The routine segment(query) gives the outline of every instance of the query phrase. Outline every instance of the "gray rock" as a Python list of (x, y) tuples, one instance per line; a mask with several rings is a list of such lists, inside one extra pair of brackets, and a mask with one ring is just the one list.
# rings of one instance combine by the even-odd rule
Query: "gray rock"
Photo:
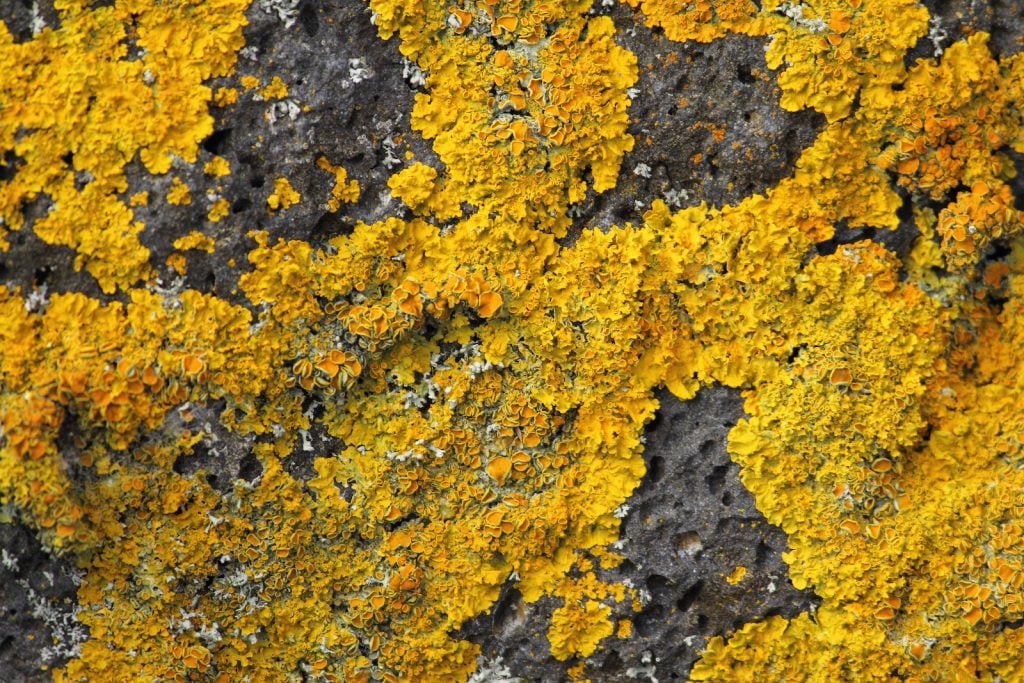
[[(784, 533), (767, 522), (738, 478), (738, 467), (730, 461), (725, 446), (728, 432), (743, 414), (740, 392), (723, 388), (703, 389), (692, 401), (682, 402), (666, 391), (658, 393), (661, 407), (646, 431), (645, 458), (649, 472), (630, 499), (621, 534), (626, 561), (615, 570), (600, 572), (603, 580), (626, 582), (646, 592), (650, 599), (640, 613), (621, 612), (616, 616), (634, 619), (634, 635), (628, 639), (606, 638), (601, 649), (587, 660), (587, 672), (595, 681), (683, 681), (710, 636), (727, 634), (746, 623), (777, 615), (791, 617), (816, 607), (819, 601), (810, 591), (798, 591), (791, 585), (781, 554), (788, 549)], [(531, 681), (562, 681), (575, 661), (559, 662), (551, 657), (546, 632), (552, 612), (560, 602), (549, 598), (527, 605), (515, 590), (507, 587), (491, 612), (464, 626), (463, 635), (480, 644), (486, 661), (500, 660), (512, 675)], [(741, 565), (746, 575), (735, 584), (726, 580)]]

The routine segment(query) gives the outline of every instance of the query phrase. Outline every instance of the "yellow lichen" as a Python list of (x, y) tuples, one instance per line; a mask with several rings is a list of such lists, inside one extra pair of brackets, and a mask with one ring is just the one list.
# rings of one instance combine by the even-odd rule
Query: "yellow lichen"
[(220, 156), (215, 156), (204, 164), (203, 171), (207, 176), (218, 178), (224, 177), (230, 175), (231, 169), (228, 160)]
[(317, 167), (334, 176), (334, 184), (331, 191), (331, 196), (328, 200), (327, 205), (329, 211), (336, 212), (340, 209), (342, 203), (354, 203), (359, 200), (360, 192), (359, 183), (355, 180), (348, 180), (347, 172), (343, 167), (332, 165), (325, 156), (317, 159)]
[(221, 107), (226, 107), (237, 103), (238, 99), (238, 91), (234, 88), (219, 87), (214, 93), (213, 101), (216, 106)]
[(267, 205), (271, 211), (275, 211), (281, 209), (286, 209), (301, 201), (301, 194), (294, 189), (287, 178), (282, 177), (275, 179), (273, 191), (267, 198)]
[(166, 258), (165, 263), (179, 275), (185, 275), (187, 272), (187, 260), (181, 253), (173, 253)]
[(229, 215), (231, 211), (231, 204), (226, 198), (218, 198), (211, 205), (206, 218), (212, 223), (216, 223)]
[(641, 7), (649, 26), (662, 28), (670, 40), (681, 42), (692, 40), (710, 42), (731, 33), (750, 33), (758, 30), (756, 25), (758, 6), (750, 0), (625, 0), (631, 7)]
[[(23, 206), (45, 195), (55, 208), (30, 227), (45, 242), (71, 247), (77, 252), (76, 265), (92, 274), (107, 293), (150, 277), (149, 251), (138, 242), (143, 225), (134, 221), (132, 211), (116, 196), (127, 189), (123, 167), (137, 155), (152, 174), (169, 172), (172, 155), (194, 162), (199, 142), (213, 130), (206, 104), (211, 94), (203, 81), (230, 73), (241, 42), (248, 0), (221, 0), (214, 3), (185, 2), (155, 5), (139, 12), (134, 3), (120, 2), (95, 8), (79, 1), (59, 4), (60, 28), (43, 30), (26, 43), (16, 43), (6, 27), (0, 24), (0, 64), (6, 77), (0, 80), (0, 98), (5, 102), (0, 117), (0, 154), (12, 153), (25, 160), (13, 178), (4, 182), (0, 198), (1, 234), (24, 227)], [(140, 56), (126, 54), (129, 40), (140, 48)]]
[[(1022, 58), (993, 58), (981, 32), (907, 69), (904, 53), (927, 29), (927, 11), (910, 0), (784, 3), (690, 2), (640, 7), (673, 38), (707, 40), (731, 31), (774, 36), (767, 58), (780, 72), (783, 107), (816, 107), (828, 122), (788, 177), (767, 191), (722, 208), (650, 206), (640, 224), (585, 231), (564, 247), (571, 204), (614, 185), (623, 154), (631, 148), (626, 109), (637, 63), (614, 39), (614, 24), (575, 1), (443, 5), (372, 1), (378, 28), (427, 74), (412, 114), (413, 127), (433, 143), (439, 165), (412, 164), (388, 181), (413, 216), (363, 224), (318, 246), (257, 232), (239, 288), (251, 308), (197, 292), (132, 288), (150, 267), (128, 205), (122, 167), (137, 153), (152, 173), (169, 173), (172, 154), (195, 165), (198, 142), (211, 131), (204, 80), (228, 74), (241, 41), (242, 5), (218, 3), (61, 3), (62, 24), (21, 45), (0, 32), (4, 103), (0, 147), (26, 159), (0, 194), (5, 225), (19, 230), (22, 207), (45, 191), (60, 207), (31, 227), (45, 240), (70, 245), (106, 290), (125, 289), (124, 300), (104, 304), (77, 293), (54, 294), (45, 307), (27, 306), (24, 292), (0, 287), (0, 504), (13, 506), (50, 549), (72, 555), (84, 574), (77, 598), (90, 638), (56, 674), (57, 680), (286, 680), (300, 670), (325, 680), (467, 680), (480, 648), (455, 636), (467, 620), (490, 609), (509, 582), (528, 600), (558, 600), (547, 634), (555, 658), (587, 658), (610, 636), (633, 633), (622, 612), (640, 604), (638, 591), (599, 579), (599, 568), (615, 566), (620, 509), (644, 476), (643, 428), (658, 408), (654, 390), (664, 385), (683, 400), (715, 382), (744, 389), (747, 415), (729, 434), (729, 451), (762, 513), (788, 534), (790, 578), (823, 599), (815, 615), (769, 618), (712, 640), (691, 673), (694, 680), (948, 680), (1020, 676), (1024, 638), (1012, 625), (1023, 618), (1024, 440), (1024, 256), (1005, 148), (1024, 149), (1020, 113)], [(206, 478), (177, 472), (224, 433), (251, 444), (259, 476), (217, 491)], [(862, 241), (813, 255), (839, 226), (895, 228), (902, 201), (888, 175), (912, 195), (920, 237), (905, 262), (876, 242)], [(158, 114), (137, 131), (111, 116), (127, 92)], [(323, 157), (317, 166), (335, 177), (329, 209), (358, 200), (358, 185)], [(97, 98), (95, 122), (75, 107), (57, 114), (42, 106), (74, 84), (77, 104)], [(302, 199), (286, 178), (278, 178), (266, 205), (280, 211)], [(317, 448), (307, 480), (291, 473), (290, 457)], [(212, 239), (196, 232), (174, 241), (175, 248), (212, 250)], [(139, 61), (122, 59), (129, 30), (147, 51)], [(218, 197), (208, 217), (227, 215), (229, 203)], [(228, 169), (215, 158), (203, 166), (209, 176)], [(168, 265), (184, 274), (187, 261), (174, 253)], [(740, 584), (747, 570), (738, 566), (725, 580)]]
[(283, 82), (279, 76), (274, 76), (270, 84), (264, 87), (259, 93), (262, 98), (266, 100), (277, 100), (286, 98), (289, 93), (287, 85)]
[(564, 660), (573, 657), (587, 657), (593, 654), (602, 640), (612, 634), (614, 629), (609, 617), (611, 609), (591, 599), (582, 604), (567, 604), (555, 610), (552, 614), (552, 629), (550, 634), (552, 654), (558, 659)]
[(213, 253), (215, 249), (215, 244), (213, 239), (206, 235), (198, 231), (193, 231), (187, 235), (174, 241), (173, 245), (175, 249), (182, 251), (189, 250), (199, 250), (208, 253)]
[(190, 205), (192, 201), (191, 191), (189, 187), (182, 182), (179, 177), (174, 177), (166, 197), (168, 204), (175, 205)]
[(736, 567), (725, 579), (728, 584), (733, 585), (739, 584), (745, 577), (747, 572), (747, 568), (741, 565)]

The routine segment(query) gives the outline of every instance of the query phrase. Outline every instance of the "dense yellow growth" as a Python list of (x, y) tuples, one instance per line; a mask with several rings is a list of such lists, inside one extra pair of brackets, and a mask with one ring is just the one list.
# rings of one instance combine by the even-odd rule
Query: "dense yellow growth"
[[(782, 70), (783, 107), (816, 107), (829, 122), (786, 179), (766, 192), (720, 209), (652, 204), (640, 224), (585, 231), (571, 247), (560, 247), (572, 203), (613, 186), (632, 139), (625, 129), (636, 58), (615, 44), (611, 20), (588, 16), (589, 2), (405, 3), (371, 0), (377, 26), (428, 74), (412, 114), (413, 126), (433, 143), (442, 165), (413, 164), (391, 176), (389, 187), (414, 216), (363, 224), (317, 248), (256, 232), (241, 290), (256, 313), (200, 292), (130, 288), (148, 272), (148, 258), (131, 234), (122, 167), (137, 151), (152, 172), (170, 171), (169, 152), (195, 163), (195, 144), (211, 129), (208, 115), (184, 111), (171, 132), (164, 117), (125, 138), (75, 119), (43, 122), (19, 137), (13, 120), (44, 116), (19, 100), (0, 112), (1, 141), (26, 161), (0, 190), (6, 222), (13, 227), (33, 192), (61, 193), (57, 215), (80, 220), (76, 200), (118, 217), (76, 234), (75, 247), (105, 288), (124, 287), (127, 303), (101, 304), (79, 293), (53, 295), (45, 307), (27, 306), (23, 293), (0, 287), (0, 500), (36, 528), (48, 547), (71, 556), (86, 573), (78, 597), (90, 637), (57, 680), (325, 680), (466, 680), (476, 667), (477, 646), (452, 636), (467, 619), (487, 611), (510, 580), (529, 602), (549, 595), (558, 601), (547, 636), (558, 659), (586, 658), (611, 636), (629, 638), (633, 628), (612, 609), (640, 605), (634, 589), (600, 581), (595, 566), (615, 567), (620, 508), (644, 476), (642, 429), (658, 409), (653, 390), (665, 386), (683, 399), (714, 383), (745, 389), (747, 417), (730, 434), (729, 449), (761, 511), (789, 535), (791, 578), (824, 600), (816, 614), (746, 625), (727, 639), (715, 637), (693, 671), (694, 680), (1015, 680), (1022, 676), (1024, 584), (1024, 252), (1004, 148), (1024, 151), (1020, 115), (1022, 58), (993, 59), (982, 33), (908, 69), (902, 55), (927, 29), (928, 13), (914, 2), (698, 3), (640, 6), (674, 38), (709, 40), (733, 30), (774, 37), (767, 59)], [(7, 68), (38, 76), (0, 86), (42, 100), (81, 80), (100, 101), (120, 95), (106, 80), (122, 68), (144, 97), (146, 61), (123, 62), (119, 40), (83, 46), (85, 23), (124, 33), (120, 13), (133, 11), (153, 70), (179, 63), (181, 82), (163, 76), (173, 107), (207, 105), (202, 80), (229, 69), (240, 42), (241, 9), (224, 3), (145, 4), (141, 0), (92, 9), (63, 2), (66, 22), (23, 46), (0, 44)], [(914, 209), (922, 235), (906, 263), (874, 241), (843, 245), (825, 257), (813, 252), (840, 224), (894, 229), (901, 201), (894, 182), (936, 203)], [(262, 474), (225, 492), (173, 465), (245, 443)], [(335, 177), (328, 209), (358, 200), (359, 188), (341, 168), (319, 158), (317, 166)], [(281, 177), (267, 201), (271, 210), (287, 209), (302, 197)], [(205, 28), (185, 41), (155, 38), (201, 18)], [(317, 454), (307, 478), (289, 469), (298, 451)], [(213, 241), (192, 231), (175, 248), (211, 250)], [(977, 267), (994, 242), (1010, 247), (1010, 254)], [(80, 191), (63, 154), (92, 176)], [(216, 178), (230, 170), (214, 159), (203, 170)], [(54, 222), (32, 226), (45, 239)]]
[[(412, 127), (434, 142), (434, 148), (448, 170), (428, 187), (424, 170), (416, 171), (415, 207), (426, 206), (440, 220), (462, 215), (461, 203), (467, 202), (478, 210), (471, 220), (460, 222), (456, 229), (468, 235), (486, 230), (492, 237), (492, 249), (518, 248), (537, 249), (541, 261), (551, 250), (547, 233), (562, 237), (568, 227), (567, 206), (583, 199), (588, 184), (583, 176), (589, 170), (598, 193), (614, 186), (623, 154), (633, 148), (633, 139), (626, 131), (628, 98), (625, 91), (637, 80), (636, 57), (613, 43), (614, 24), (607, 17), (586, 18), (590, 2), (573, 0), (504, 0), (492, 4), (468, 2), (451, 6), (440, 3), (405, 4), (374, 0), (370, 2), (382, 37), (399, 34), (402, 52), (426, 71), (428, 94), (418, 94), (412, 114)], [(496, 224), (485, 225), (487, 207), (503, 207)], [(402, 173), (401, 187), (412, 190), (410, 168)]]
[(137, 155), (151, 174), (168, 173), (174, 156), (189, 162), (196, 161), (198, 143), (212, 132), (213, 119), (206, 110), (210, 92), (203, 81), (228, 74), (243, 43), (244, 14), (250, 0), (182, 0), (170, 3), (125, 0), (100, 7), (84, 0), (59, 1), (60, 28), (45, 27), (27, 43), (17, 43), (0, 21), (0, 154), (15, 154), (15, 177), (0, 186), (0, 249), (8, 247), (2, 236), (23, 226), (22, 208), (34, 201), (47, 201), (53, 208), (31, 227), (47, 243), (72, 247), (77, 253), (76, 268), (85, 268), (107, 293), (150, 277), (149, 251), (137, 240), (142, 226), (118, 194), (128, 189), (123, 167)]
[(670, 40), (681, 42), (689, 41), (710, 42), (731, 33), (746, 33), (758, 31), (758, 6), (751, 0), (625, 0), (631, 7), (641, 8), (646, 18), (648, 26), (662, 28)]

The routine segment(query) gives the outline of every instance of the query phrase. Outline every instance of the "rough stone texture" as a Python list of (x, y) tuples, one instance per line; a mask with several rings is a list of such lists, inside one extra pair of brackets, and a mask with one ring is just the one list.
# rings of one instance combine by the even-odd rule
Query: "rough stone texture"
[[(231, 163), (232, 175), (222, 179), (220, 194), (231, 202), (231, 214), (205, 231), (218, 242), (216, 255), (188, 251), (189, 269), (183, 285), (208, 291), (238, 303), (246, 302), (236, 291), (238, 276), (249, 268), (245, 257), (254, 244), (247, 234), (253, 230), (267, 230), (273, 238), (299, 239), (316, 244), (350, 231), (357, 221), (371, 222), (402, 211), (401, 203), (392, 201), (385, 181), (404, 164), (407, 150), (426, 161), (436, 158), (422, 137), (410, 133), (409, 116), (413, 102), (415, 72), (398, 53), (397, 40), (380, 41), (364, 4), (351, 0), (303, 3), (291, 26), (276, 14), (250, 8), (245, 47), (239, 57), (236, 74), (256, 76), (264, 86), (278, 75), (290, 89), (288, 99), (270, 102), (256, 99), (255, 92), (240, 91), (239, 104), (223, 110), (213, 109), (216, 130), (202, 145), (201, 162), (219, 154)], [(196, 189), (217, 184), (203, 175), (201, 165), (182, 165), (177, 175), (194, 190), (192, 206), (171, 206), (162, 201), (153, 202), (140, 216), (147, 226), (143, 239), (160, 265), (173, 250), (172, 241), (186, 232), (180, 225), (202, 226), (210, 204)], [(345, 205), (335, 214), (326, 209), (334, 177), (315, 166), (321, 156), (344, 168), (363, 187), (358, 205)], [(284, 177), (304, 198), (294, 206), (275, 212), (268, 210), (266, 200), (276, 179)], [(170, 178), (155, 179), (137, 169), (130, 192), (150, 189), (163, 196)], [(213, 87), (238, 85), (231, 78), (213, 82)], [(176, 275), (164, 267), (164, 281), (172, 282)]]
[(774, 75), (766, 66), (764, 54), (768, 39), (733, 35), (707, 44), (670, 42), (661, 30), (646, 28), (642, 13), (618, 3), (608, 7), (600, 3), (595, 11), (609, 14), (616, 23), (618, 43), (636, 54), (640, 73), (630, 110), (631, 124), (629, 131), (635, 138), (634, 149), (625, 156), (616, 188), (599, 196), (592, 193), (578, 209), (580, 227), (606, 227), (627, 222), (639, 223), (652, 200), (661, 198), (673, 209), (705, 203), (715, 206), (735, 203), (747, 196), (765, 191), (790, 174), (798, 155), (813, 142), (825, 121), (816, 111), (786, 112), (778, 104), (781, 94)]
[[(788, 549), (785, 535), (757, 512), (752, 495), (743, 487), (725, 449), (727, 433), (742, 415), (742, 400), (736, 390), (717, 388), (702, 390), (694, 400), (683, 403), (667, 392), (660, 393), (661, 408), (646, 432), (647, 475), (631, 499), (623, 523), (623, 554), (628, 561), (601, 576), (612, 581), (627, 581), (650, 594), (644, 610), (632, 616), (635, 634), (627, 640), (609, 638), (602, 649), (588, 660), (587, 670), (599, 681), (647, 680), (651, 676), (661, 681), (684, 680), (709, 636), (728, 633), (748, 622), (778, 615), (789, 617), (817, 606), (815, 595), (794, 589), (780, 555)], [(565, 670), (576, 662), (555, 662), (549, 653), (545, 629), (558, 602), (550, 598), (526, 605), (514, 589), (507, 589), (490, 613), (465, 626), (464, 634), (481, 644), (487, 661), (500, 659), (513, 675), (531, 681), (557, 681), (565, 679)], [(747, 570), (743, 579), (733, 585), (727, 579), (740, 565)]]
[[(149, 189), (154, 201), (136, 214), (147, 226), (142, 238), (166, 287), (177, 279), (164, 262), (175, 239), (199, 228), (217, 240), (217, 254), (188, 251), (188, 274), (178, 285), (209, 291), (239, 304), (247, 303), (237, 290), (238, 275), (246, 270), (251, 230), (267, 229), (273, 236), (320, 243), (363, 222), (403, 213), (387, 191), (386, 178), (406, 164), (406, 151), (427, 164), (436, 161), (428, 142), (409, 129), (409, 113), (420, 82), (392, 42), (378, 39), (365, 5), (355, 0), (300, 2), (292, 24), (253, 5), (237, 74), (257, 76), (263, 85), (279, 75), (290, 88), (289, 103), (259, 101), (244, 91), (237, 106), (213, 110), (216, 132), (203, 143), (199, 165), (178, 164), (170, 176), (150, 177), (137, 162), (128, 168), (129, 194)], [(664, 393), (660, 413), (647, 432), (649, 471), (624, 517), (624, 564), (603, 578), (630, 581), (650, 594), (649, 604), (634, 617), (636, 634), (629, 640), (612, 640), (588, 662), (595, 681), (682, 680), (708, 638), (773, 614), (791, 616), (815, 606), (815, 596), (793, 589), (781, 558), (787, 540), (757, 512), (724, 449), (728, 430), (743, 413), (737, 392), (710, 388), (685, 405)], [(798, 155), (813, 141), (823, 121), (817, 113), (781, 111), (775, 76), (764, 65), (765, 40), (734, 35), (708, 45), (673, 43), (642, 25), (642, 15), (622, 5), (600, 3), (593, 12), (610, 14), (620, 29), (616, 40), (636, 54), (641, 68), (631, 113), (636, 148), (625, 157), (617, 188), (574, 207), (576, 227), (567, 244), (584, 228), (638, 222), (652, 199), (663, 198), (674, 208), (706, 202), (717, 207), (765, 190), (789, 174)], [(0, 522), (0, 579), (0, 682), (47, 680), (43, 667), (59, 664), (82, 632), (73, 627), (75, 571), (68, 563), (43, 553), (28, 528)], [(569, 665), (551, 658), (545, 634), (556, 601), (549, 598), (528, 606), (510, 585), (492, 611), (463, 626), (462, 635), (480, 643), (488, 661), (502, 660), (511, 675), (532, 681), (562, 681)], [(94, 298), (126, 300), (124, 295), (103, 296), (90, 276), (74, 271), (72, 251), (42, 243), (28, 227), (10, 237), (12, 250), (0, 256), (0, 282), (30, 290), (83, 292)], [(991, 30), (993, 50), (1002, 55), (1022, 50), (1022, 8), (1015, 0), (924, 2), (938, 18), (936, 38), (945, 46), (974, 30)], [(233, 480), (259, 477), (247, 440), (213, 430), (202, 446), (175, 465), (182, 474), (204, 473), (221, 491), (229, 489)], [(363, 186), (360, 202), (333, 215), (323, 207), (333, 179), (314, 164), (321, 155), (342, 166)], [(908, 214), (897, 232), (838, 228), (835, 239), (817, 246), (817, 253), (828, 253), (844, 243), (871, 238), (905, 254), (916, 235)], [(0, 17), (19, 41), (30, 38), (33, 1), (0, 1)], [(304, 481), (312, 475), (312, 455), (338, 446), (317, 431), (289, 462), (289, 471)], [(265, 198), (278, 177), (287, 177), (305, 200), (286, 211), (268, 212)], [(231, 214), (218, 224), (205, 223), (208, 187), (231, 201)], [(192, 206), (169, 206), (163, 198), (174, 174), (193, 189)], [(202, 176), (201, 164), (217, 153), (230, 161), (233, 174), (219, 182)], [(935, 54), (935, 42), (925, 37), (908, 56), (908, 62)], [(29, 226), (50, 207), (43, 196), (25, 211)], [(57, 24), (52, 0), (36, 4), (43, 22)], [(740, 564), (748, 571), (735, 586), (725, 579)], [(1, 181), (15, 159), (0, 159)], [(217, 406), (196, 409), (201, 424)], [(1024, 197), (1024, 174), (1015, 189)], [(235, 85), (228, 78), (211, 86)]]
[(74, 620), (76, 591), (79, 581), (75, 568), (68, 562), (49, 556), (43, 551), (31, 530), (17, 523), (0, 523), (0, 681), (11, 683), (45, 681), (50, 679), (47, 668), (62, 665), (87, 634), (86, 629)]

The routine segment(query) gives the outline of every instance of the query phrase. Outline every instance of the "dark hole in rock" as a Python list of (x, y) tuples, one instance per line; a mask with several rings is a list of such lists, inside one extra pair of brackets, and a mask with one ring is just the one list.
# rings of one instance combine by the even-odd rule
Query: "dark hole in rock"
[(654, 416), (644, 427), (644, 432), (649, 433), (654, 431), (658, 429), (661, 424), (663, 420), (661, 411), (657, 411)]
[(684, 612), (690, 609), (698, 598), (704, 587), (704, 581), (700, 580), (685, 591), (681, 597), (676, 602), (676, 607), (680, 612)]
[(760, 541), (755, 551), (755, 566), (759, 567), (764, 565), (770, 557), (772, 552), (772, 547), (763, 541)]
[(754, 83), (756, 79), (750, 66), (746, 64), (741, 64), (737, 66), (737, 78), (741, 83), (748, 84)]
[(192, 447), (192, 454), (181, 454), (175, 461), (172, 467), (173, 471), (178, 474), (184, 476), (188, 476), (197, 472), (200, 468), (201, 462), (206, 460), (209, 455), (209, 447), (204, 443), (199, 443)]
[(258, 189), (263, 187), (265, 183), (265, 178), (261, 175), (251, 175), (249, 181), (250, 187)]
[(262, 465), (254, 453), (249, 452), (239, 462), (238, 476), (246, 481), (251, 483), (262, 474)]
[(1024, 619), (1020, 619), (1012, 621), (1005, 621), (999, 622), (996, 626), (995, 632), (999, 633), (1007, 629), (1015, 629), (1024, 626)]
[(201, 144), (204, 150), (212, 154), (221, 154), (225, 148), (232, 132), (232, 128), (223, 128), (225, 129), (216, 130), (203, 140)]
[(663, 595), (670, 592), (669, 587), (673, 582), (668, 578), (659, 574), (653, 574), (648, 576), (645, 583), (648, 590), (652, 595)]
[(605, 672), (617, 671), (622, 668), (623, 662), (621, 658), (615, 650), (610, 650), (601, 666), (601, 670)]
[(988, 260), (1002, 260), (1010, 256), (1012, 249), (1008, 240), (1004, 239), (998, 239), (993, 241), (989, 249), (987, 256)]
[(502, 589), (501, 593), (494, 607), (492, 615), (492, 624), (500, 624), (504, 623), (514, 615), (517, 606), (521, 599), (521, 593), (516, 589), (506, 584)]
[(725, 491), (722, 496), (721, 499), (722, 504), (726, 506), (731, 506), (734, 499), (733, 494), (729, 491)]
[(664, 458), (661, 456), (655, 456), (651, 458), (648, 471), (651, 482), (656, 482), (660, 480), (664, 473)]
[(0, 161), (0, 182), (5, 182), (11, 180), (16, 174), (18, 164), (16, 162), (21, 160), (10, 152), (7, 152)]
[(336, 213), (326, 212), (319, 218), (314, 226), (313, 233), (327, 238), (340, 235), (345, 236), (350, 235), (354, 230), (354, 224), (345, 221)]
[(252, 202), (247, 198), (242, 197), (236, 200), (232, 203), (231, 208), (232, 213), (236, 213), (235, 214), (243, 212), (247, 210), (252, 207)]
[(706, 615), (700, 614), (697, 617), (697, 628), (703, 633), (705, 633), (709, 623), (709, 619)]
[(720, 465), (714, 467), (711, 473), (705, 477), (705, 480), (711, 493), (716, 495), (722, 488), (729, 469), (729, 465)]
[(650, 606), (643, 612), (635, 616), (633, 622), (639, 636), (646, 637), (656, 632), (663, 626), (662, 621), (664, 613), (664, 608), (659, 605), (655, 604)]
[(309, 37), (315, 37), (319, 31), (319, 22), (314, 3), (305, 3), (299, 13), (298, 20), (304, 31)]
[(43, 266), (34, 270), (33, 284), (38, 287), (44, 285), (52, 272), (52, 268), (49, 266)]

